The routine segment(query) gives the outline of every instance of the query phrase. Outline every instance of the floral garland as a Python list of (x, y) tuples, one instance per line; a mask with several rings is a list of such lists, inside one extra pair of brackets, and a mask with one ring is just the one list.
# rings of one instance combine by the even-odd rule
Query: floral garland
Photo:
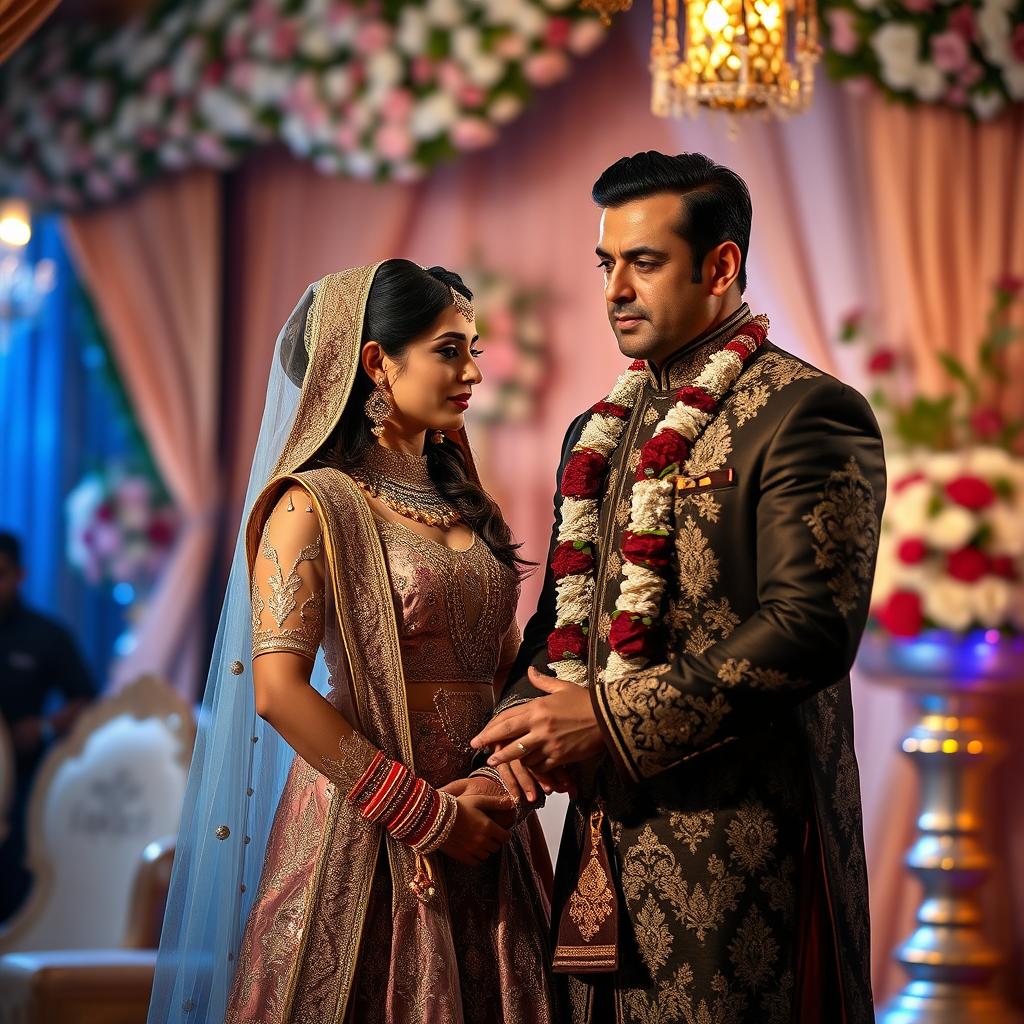
[[(657, 426), (651, 439), (642, 446), (636, 479), (631, 492), (631, 514), (622, 542), (623, 570), (609, 638), (611, 650), (603, 675), (605, 679), (617, 679), (645, 668), (658, 649), (658, 624), (672, 545), (671, 522), (675, 482), (695, 442), (742, 371), (767, 338), (769, 319), (761, 314), (749, 320), (725, 346), (711, 355), (696, 380), (676, 393), (676, 402)], [(550, 565), (556, 582), (556, 627), (548, 637), (549, 668), (561, 679), (586, 686), (589, 643), (589, 617), (595, 590), (599, 498), (604, 486), (612, 454), (618, 446), (646, 378), (646, 362), (633, 361), (605, 399), (596, 403), (564, 470), (561, 485), (561, 525)]]
[(583, 56), (601, 42), (605, 31), (596, 18), (575, 8), (572, 0), (420, 0), (353, 3), (330, 0), (200, 0), (192, 5), (166, 0), (156, 9), (114, 31), (96, 26), (56, 25), (37, 34), (0, 68), (0, 187), (38, 202), (66, 207), (109, 201), (155, 175), (199, 165), (228, 168), (249, 149), (279, 140), (323, 173), (382, 179), (414, 180), (444, 159), (494, 143), (500, 127), (518, 116), (534, 91), (568, 75), (572, 56)]
[(828, 47), (826, 61), (831, 77), (847, 81), (854, 90), (875, 81), (893, 98), (906, 103), (936, 103), (967, 111), (982, 121), (996, 117), (1009, 103), (1024, 101), (1024, 6), (1017, 0), (830, 0), (824, 11)]

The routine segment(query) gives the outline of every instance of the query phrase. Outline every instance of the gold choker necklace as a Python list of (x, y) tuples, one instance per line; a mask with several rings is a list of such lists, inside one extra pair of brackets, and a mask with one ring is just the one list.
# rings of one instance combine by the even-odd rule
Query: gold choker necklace
[(426, 456), (413, 456), (386, 448), (375, 442), (367, 449), (359, 465), (350, 470), (350, 474), (360, 489), (400, 515), (431, 526), (447, 529), (461, 520), (459, 513), (438, 491), (436, 485), (429, 475)]

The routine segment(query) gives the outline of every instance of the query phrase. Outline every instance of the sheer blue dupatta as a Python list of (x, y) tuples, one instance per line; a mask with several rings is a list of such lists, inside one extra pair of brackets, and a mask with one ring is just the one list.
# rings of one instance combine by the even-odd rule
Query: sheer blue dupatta
[[(252, 505), (275, 470), (295, 417), (307, 356), (302, 340), (318, 284), (309, 285), (277, 338), (259, 437), (248, 482), (244, 514), (236, 541), (198, 724), (198, 733), (183, 807), (148, 1019), (149, 1024), (173, 1022), (221, 1024), (234, 976), (235, 960), (249, 911), (257, 890), (267, 838), (294, 752), (256, 713), (251, 678), (251, 602), (245, 550), (245, 525)], [(328, 691), (328, 674), (320, 652), (310, 681), (322, 694)]]

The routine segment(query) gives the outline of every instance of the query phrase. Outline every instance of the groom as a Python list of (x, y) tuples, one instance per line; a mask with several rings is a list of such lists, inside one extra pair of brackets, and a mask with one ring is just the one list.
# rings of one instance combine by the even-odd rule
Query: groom
[(645, 153), (620, 160), (602, 174), (592, 192), (602, 212), (598, 252), (609, 318), (621, 353), (635, 362), (605, 400), (571, 423), (563, 448), (544, 591), (495, 716), (473, 745), (492, 749), (491, 764), (518, 760), (543, 780), (567, 765), (577, 787), (564, 830), (555, 883), (556, 954), (574, 1024), (676, 1022), (869, 1024), (873, 1019), (869, 971), (867, 888), (849, 676), (868, 610), (885, 486), (882, 447), (875, 419), (860, 394), (765, 339), (767, 322), (743, 303), (752, 204), (743, 180), (703, 155)]

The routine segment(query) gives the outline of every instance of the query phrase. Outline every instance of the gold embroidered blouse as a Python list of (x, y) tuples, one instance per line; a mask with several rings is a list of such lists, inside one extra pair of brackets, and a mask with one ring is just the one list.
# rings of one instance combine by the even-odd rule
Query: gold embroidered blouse
[[(520, 638), (514, 619), (520, 589), (515, 573), (496, 559), (488, 547), (476, 536), (466, 550), (453, 550), (397, 523), (378, 518), (376, 522), (388, 566), (406, 682), (490, 683), (513, 662)], [(275, 651), (289, 651), (313, 659), (325, 639), (325, 572), (321, 528), (304, 490), (295, 486), (283, 494), (265, 524), (252, 579), (253, 657)]]

